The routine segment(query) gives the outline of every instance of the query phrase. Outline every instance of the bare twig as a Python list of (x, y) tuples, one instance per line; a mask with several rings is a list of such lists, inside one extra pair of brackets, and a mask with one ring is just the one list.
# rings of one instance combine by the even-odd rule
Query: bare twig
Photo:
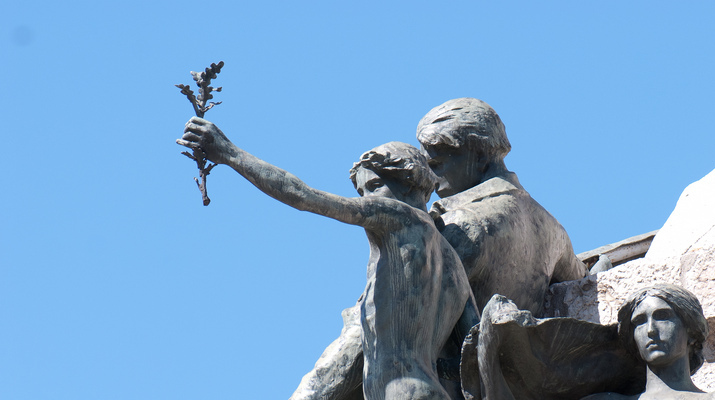
[[(199, 89), (199, 94), (198, 99), (188, 85), (179, 84), (175, 86), (181, 89), (181, 93), (185, 95), (192, 105), (196, 116), (203, 118), (206, 112), (222, 102), (211, 102), (207, 105), (208, 100), (213, 98), (212, 92), (222, 92), (222, 87), (215, 88), (210, 86), (212, 79), (216, 79), (217, 75), (225, 63), (221, 61), (217, 64), (213, 63), (202, 72), (200, 73), (192, 71), (190, 72)], [(199, 170), (199, 178), (194, 178), (198, 187), (202, 194), (202, 198), (204, 206), (209, 205), (210, 199), (207, 194), (206, 185), (206, 178), (216, 164), (210, 164), (206, 167), (207, 161), (204, 152), (200, 149), (194, 149), (192, 154), (186, 151), (182, 153), (196, 162)]]
[(178, 84), (180, 85), (174, 85), (177, 87), (181, 89), (181, 93), (187, 96), (188, 100), (191, 102), (194, 109), (196, 116), (197, 114), (198, 117), (201, 112), (197, 102), (197, 100), (193, 92), (188, 85)]
[(182, 154), (186, 156), (195, 161), (196, 161), (196, 157), (190, 153), (186, 151), (185, 151), (180, 154)]

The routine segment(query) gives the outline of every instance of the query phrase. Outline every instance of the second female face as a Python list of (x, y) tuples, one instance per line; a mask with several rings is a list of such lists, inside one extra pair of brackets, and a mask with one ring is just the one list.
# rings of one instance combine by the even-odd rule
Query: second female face
[(634, 329), (633, 333), (635, 342), (641, 357), (649, 366), (662, 366), (671, 364), (680, 358), (685, 358), (687, 366), (688, 352), (688, 343), (689, 339), (686, 327), (670, 305), (659, 297), (649, 296), (642, 300), (634, 310), (631, 320)]

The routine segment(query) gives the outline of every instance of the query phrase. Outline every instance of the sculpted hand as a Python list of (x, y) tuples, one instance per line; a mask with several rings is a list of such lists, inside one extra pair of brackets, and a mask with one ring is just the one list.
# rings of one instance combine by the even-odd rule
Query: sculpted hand
[(197, 117), (192, 117), (187, 123), (182, 138), (176, 140), (177, 144), (185, 146), (192, 149), (198, 149), (203, 151), (207, 159), (218, 164), (226, 164), (230, 158), (232, 153), (231, 150), (234, 146), (231, 142), (217, 126), (207, 120)]

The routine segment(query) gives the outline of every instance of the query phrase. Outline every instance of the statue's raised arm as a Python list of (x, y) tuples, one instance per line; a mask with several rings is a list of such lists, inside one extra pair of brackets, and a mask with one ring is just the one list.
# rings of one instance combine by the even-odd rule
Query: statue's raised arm
[[(233, 144), (216, 125), (202, 118), (194, 117), (187, 122), (184, 135), (176, 143), (193, 149), (200, 148), (206, 154), (206, 158), (218, 164), (228, 165), (248, 180), (259, 189), (270, 196), (294, 208), (326, 216), (353, 225), (389, 228), (392, 213), (382, 210), (382, 214), (375, 208), (385, 207), (394, 208), (405, 208), (398, 202), (385, 203), (385, 198), (346, 198), (312, 188), (294, 175), (260, 159)], [(369, 186), (373, 190), (379, 190), (372, 181)], [(378, 214), (382, 215), (378, 221), (374, 216)]]

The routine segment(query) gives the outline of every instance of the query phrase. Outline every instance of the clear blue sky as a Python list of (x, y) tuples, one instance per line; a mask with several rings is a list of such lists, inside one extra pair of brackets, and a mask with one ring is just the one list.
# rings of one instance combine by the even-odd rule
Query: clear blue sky
[(494, 106), (504, 122), (514, 150), (505, 161), (535, 198), (556, 216), (570, 234), (577, 253), (661, 227), (684, 187), (715, 169), (714, 111), (715, 105), (715, 3), (658, 1), (446, 2), (336, 2), (41, 1), (5, 2), (0, 30), (0, 70), (3, 76), (4, 155), (0, 240), (0, 399), (286, 399), (341, 328), (340, 311), (354, 304), (364, 287), (368, 247), (362, 229), (294, 210), (267, 197), (225, 166), (214, 169), (208, 183), (212, 204), (204, 208), (192, 178), (197, 170), (174, 142), (193, 113), (190, 104), (173, 85), (192, 82), (189, 73), (223, 59), (226, 64), (216, 83), (225, 89), (216, 98), (224, 103), (207, 114), (241, 148), (294, 173), (315, 188), (354, 197), (347, 171), (363, 151), (393, 139), (414, 144), (416, 123), (429, 109), (455, 97), (477, 97)]

